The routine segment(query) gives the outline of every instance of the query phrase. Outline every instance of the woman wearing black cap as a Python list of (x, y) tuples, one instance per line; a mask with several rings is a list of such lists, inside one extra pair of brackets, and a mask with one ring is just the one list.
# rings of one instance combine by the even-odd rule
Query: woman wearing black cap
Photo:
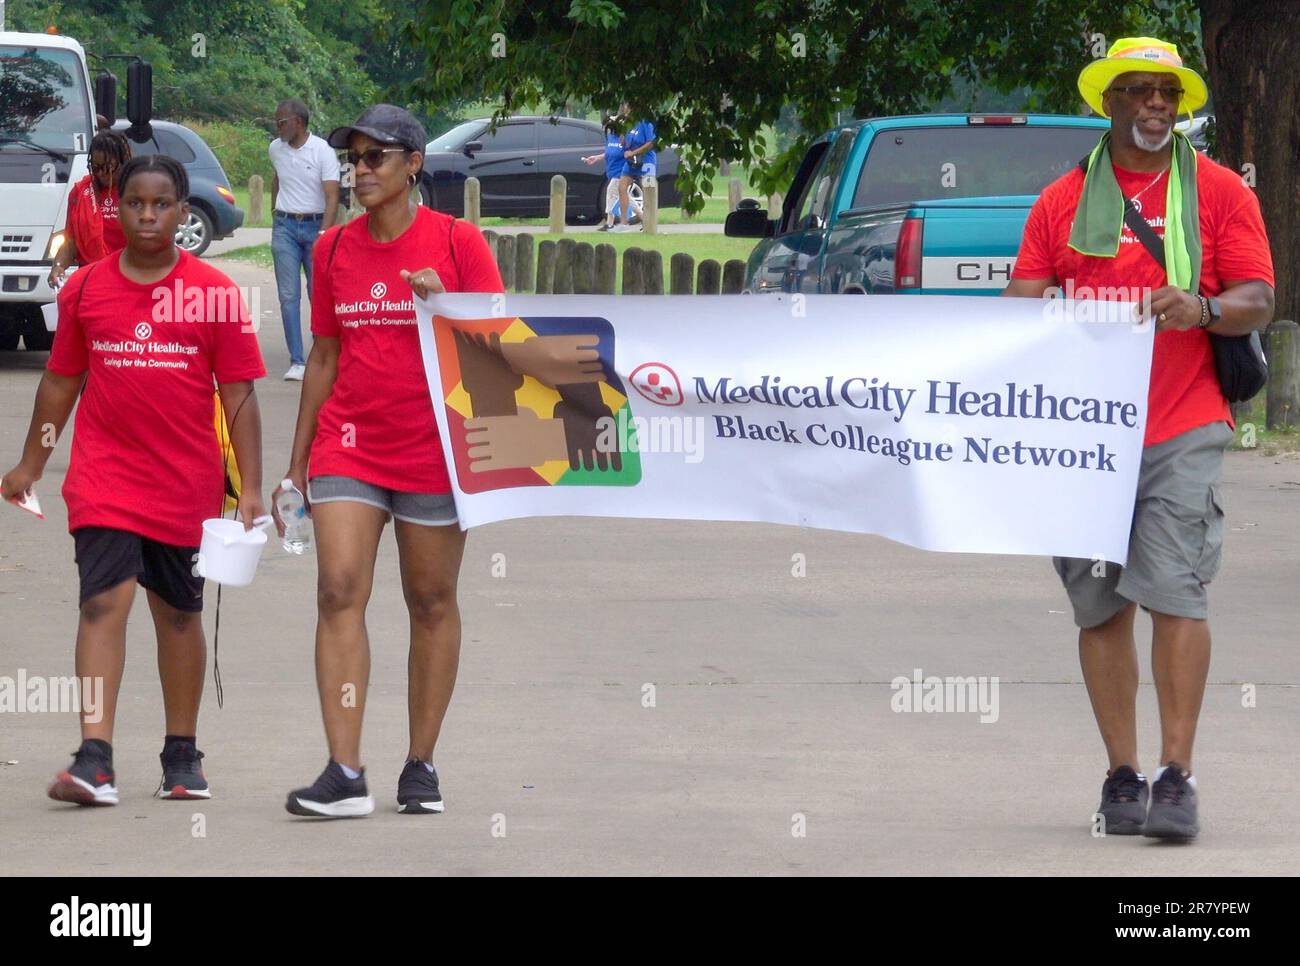
[(422, 167), (426, 132), (410, 113), (391, 104), (368, 108), (354, 125), (334, 130), (328, 144), (347, 149), (364, 215), (322, 234), (313, 251), (312, 348), (308, 360), (287, 479), (308, 496), (318, 553), (317, 681), (331, 759), (313, 785), (290, 792), (286, 806), (293, 814), (329, 817), (365, 816), (374, 809), (361, 764), (360, 741), (370, 666), (365, 618), (380, 537), (389, 517), (394, 517), (402, 584), (410, 622), (409, 687), (410, 743), (398, 784), (399, 811), (419, 814), (444, 810), (431, 758), (457, 674), (461, 630), (455, 590), (464, 546), (426, 379), (411, 292), (502, 292), (502, 282), (487, 243), (475, 226), (413, 203), (411, 193)]

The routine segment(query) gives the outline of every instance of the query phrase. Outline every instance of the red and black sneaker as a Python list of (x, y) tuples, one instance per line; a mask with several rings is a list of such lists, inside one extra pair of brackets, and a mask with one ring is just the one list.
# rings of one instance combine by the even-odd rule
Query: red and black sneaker
[(197, 748), (193, 741), (182, 739), (168, 739), (159, 758), (163, 769), (163, 776), (156, 794), (158, 798), (180, 800), (211, 799), (211, 792), (199, 762), (205, 757)]
[(48, 790), (48, 796), (54, 800), (89, 806), (106, 806), (117, 805), (119, 800), (111, 758), (111, 752), (104, 750), (107, 746), (102, 742), (87, 739), (74, 754), (73, 764), (65, 771), (58, 773)]

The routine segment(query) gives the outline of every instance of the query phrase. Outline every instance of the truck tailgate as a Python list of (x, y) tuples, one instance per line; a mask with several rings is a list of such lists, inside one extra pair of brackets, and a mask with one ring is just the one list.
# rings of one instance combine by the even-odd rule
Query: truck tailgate
[(921, 203), (911, 209), (907, 216), (923, 218), (923, 237), (920, 288), (901, 290), (923, 294), (996, 295), (1008, 284), (1028, 212), (1035, 199), (1031, 195), (994, 199), (955, 199), (951, 202)]

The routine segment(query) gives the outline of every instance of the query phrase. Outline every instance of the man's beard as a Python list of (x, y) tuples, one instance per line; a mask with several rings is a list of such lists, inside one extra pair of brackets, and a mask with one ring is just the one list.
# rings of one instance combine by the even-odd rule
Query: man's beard
[(1164, 136), (1158, 141), (1152, 141), (1143, 135), (1137, 122), (1133, 122), (1132, 133), (1135, 145), (1142, 150), (1153, 153), (1162, 150), (1171, 140), (1173, 133), (1172, 124), (1167, 130)]

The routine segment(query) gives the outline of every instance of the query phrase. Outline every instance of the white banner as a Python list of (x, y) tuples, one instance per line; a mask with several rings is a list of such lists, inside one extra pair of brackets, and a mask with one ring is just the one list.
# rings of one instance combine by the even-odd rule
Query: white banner
[(573, 515), (770, 522), (878, 534), (925, 550), (1072, 556), (1125, 562), (1141, 455), (1153, 337), (1150, 325), (1083, 320), (1091, 303), (952, 296), (534, 296), (457, 294), (416, 301), (424, 359), (462, 527), (527, 516)]

